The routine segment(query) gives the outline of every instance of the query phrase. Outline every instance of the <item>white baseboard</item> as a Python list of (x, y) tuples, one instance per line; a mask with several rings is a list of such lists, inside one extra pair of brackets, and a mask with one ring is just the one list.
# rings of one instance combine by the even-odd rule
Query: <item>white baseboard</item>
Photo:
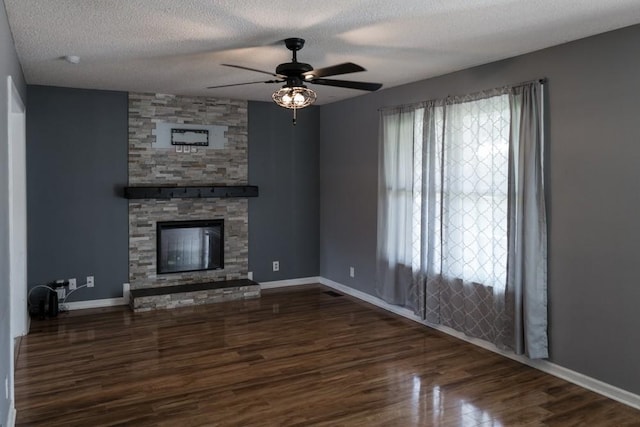
[(304, 285), (308, 284), (317, 283), (321, 283), (321, 277), (308, 277), (306, 278), (290, 279), (286, 280), (265, 282), (260, 283), (261, 289), (268, 289), (284, 287)]
[[(567, 381), (637, 409), (640, 409), (640, 396), (620, 388), (545, 360), (532, 360), (524, 356), (518, 355), (499, 349), (491, 343), (478, 339), (469, 337), (460, 332), (444, 326), (427, 323), (414, 314), (411, 310), (387, 303), (380, 298), (322, 277), (309, 277), (303, 278), (274, 281), (260, 283), (261, 289), (268, 289), (319, 283), (393, 313), (460, 339), (511, 359)], [(126, 305), (126, 298), (117, 298), (83, 301), (66, 303), (67, 310), (73, 310), (107, 307), (111, 306)]]
[(123, 297), (105, 299), (89, 300), (73, 302), (69, 302), (64, 304), (64, 309), (71, 311), (76, 310), (109, 307), (114, 306), (129, 305), (130, 297), (130, 283), (123, 283)]
[(128, 305), (124, 297), (120, 297), (116, 298), (100, 299), (93, 300), (89, 300), (73, 302), (68, 302), (64, 304), (65, 309), (70, 311), (75, 310), (87, 309), (94, 308), (99, 308), (115, 306)]
[(323, 277), (320, 277), (319, 283), (369, 303), (419, 323), (423, 323), (420, 318), (416, 316), (413, 312), (405, 308), (387, 303), (379, 298), (369, 294), (347, 286)]
[(539, 361), (526, 359), (527, 361), (521, 362), (540, 370), (549, 374), (565, 380), (629, 406), (640, 410), (640, 395), (628, 391), (564, 367), (548, 361)]
[[(64, 308), (68, 311), (95, 308), (100, 308), (113, 306), (128, 305), (130, 296), (130, 287), (128, 283), (123, 283), (123, 297), (104, 299), (89, 300), (73, 302), (68, 302), (64, 304)], [(286, 280), (266, 282), (260, 283), (261, 289), (267, 289), (290, 286), (295, 286), (313, 283), (320, 283), (320, 277), (309, 277), (305, 278), (291, 279)]]
[(130, 284), (128, 283), (123, 283), (123, 300), (125, 305), (129, 305), (130, 303)]
[(426, 326), (437, 330), (506, 357), (577, 385), (637, 409), (640, 409), (640, 396), (596, 379), (545, 360), (532, 360), (524, 356), (501, 350), (493, 344), (483, 340), (469, 337), (462, 333), (444, 326), (427, 323), (414, 314), (411, 310), (387, 303), (379, 298), (328, 279), (320, 277), (319, 282), (324, 285), (361, 300)]

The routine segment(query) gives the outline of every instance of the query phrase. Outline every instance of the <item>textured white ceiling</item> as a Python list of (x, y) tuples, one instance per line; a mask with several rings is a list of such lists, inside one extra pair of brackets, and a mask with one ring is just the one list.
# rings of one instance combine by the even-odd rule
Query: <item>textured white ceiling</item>
[[(268, 100), (278, 84), (263, 84), (207, 90), (207, 86), (267, 80), (268, 75), (225, 67), (220, 63), (229, 63), (270, 71), (280, 63), (290, 61), (290, 53), (280, 41), (288, 37), (306, 38), (306, 45), (297, 58), (318, 68), (349, 61), (365, 67), (368, 71), (334, 78), (384, 83), (386, 88), (509, 57), (630, 25), (640, 23), (640, 0), (326, 0), (320, 1), (242, 0), (4, 0), (19, 57), (28, 83), (71, 87), (226, 97), (255, 100)], [(360, 95), (361, 91), (314, 85), (320, 104)], [(75, 66), (60, 58), (66, 55), (78, 55), (82, 61)]]

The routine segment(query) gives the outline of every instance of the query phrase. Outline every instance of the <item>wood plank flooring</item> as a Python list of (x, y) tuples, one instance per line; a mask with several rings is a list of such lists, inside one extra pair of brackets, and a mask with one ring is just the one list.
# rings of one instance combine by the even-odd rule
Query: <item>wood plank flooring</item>
[(331, 296), (321, 284), (263, 291), (262, 299), (135, 314), (124, 308), (79, 311), (60, 315), (57, 319), (32, 322), (31, 333), (22, 340), (16, 374), (17, 426), (30, 426), (444, 426), (640, 426), (640, 411), (389, 313), (347, 296)]

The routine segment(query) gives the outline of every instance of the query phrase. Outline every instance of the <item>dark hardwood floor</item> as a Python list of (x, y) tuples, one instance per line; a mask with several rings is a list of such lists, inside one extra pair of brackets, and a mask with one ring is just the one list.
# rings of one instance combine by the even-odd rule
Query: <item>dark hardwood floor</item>
[(135, 314), (124, 308), (79, 311), (60, 315), (57, 319), (32, 322), (30, 334), (22, 340), (16, 374), (17, 426), (206, 426), (625, 426), (640, 426), (640, 412), (579, 387), (346, 296), (332, 296), (320, 284), (263, 291), (262, 299)]

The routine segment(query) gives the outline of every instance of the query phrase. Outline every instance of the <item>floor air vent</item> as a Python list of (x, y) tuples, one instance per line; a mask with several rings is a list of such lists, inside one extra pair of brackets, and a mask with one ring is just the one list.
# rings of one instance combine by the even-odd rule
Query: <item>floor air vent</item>
[(343, 295), (334, 291), (325, 291), (324, 293), (333, 297), (339, 297), (343, 296)]

